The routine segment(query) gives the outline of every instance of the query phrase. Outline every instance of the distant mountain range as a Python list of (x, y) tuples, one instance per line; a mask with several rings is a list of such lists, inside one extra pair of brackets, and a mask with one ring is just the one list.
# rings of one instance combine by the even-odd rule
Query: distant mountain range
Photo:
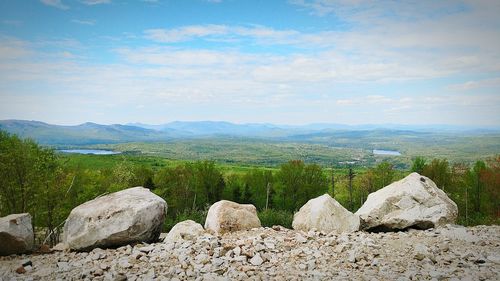
[(390, 131), (394, 133), (402, 133), (410, 131), (419, 132), (455, 132), (482, 133), (499, 132), (499, 128), (489, 128), (483, 129), (445, 125), (417, 126), (391, 124), (381, 125), (350, 125), (321, 123), (298, 126), (251, 123), (247, 124), (238, 124), (220, 121), (208, 121), (186, 122), (179, 121), (158, 125), (153, 125), (138, 123), (103, 125), (88, 122), (79, 125), (71, 126), (55, 125), (37, 121), (15, 120), (0, 120), (0, 129), (24, 137), (31, 138), (42, 144), (55, 145), (81, 145), (115, 143), (132, 142), (154, 142), (181, 139), (217, 137), (245, 137), (281, 140), (305, 140), (341, 133), (345, 134), (351, 131)]

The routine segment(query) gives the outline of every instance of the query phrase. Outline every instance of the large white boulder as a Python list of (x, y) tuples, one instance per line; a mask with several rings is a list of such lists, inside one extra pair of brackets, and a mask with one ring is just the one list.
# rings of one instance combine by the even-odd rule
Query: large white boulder
[(204, 230), (202, 226), (194, 221), (190, 220), (186, 220), (178, 223), (172, 228), (163, 241), (167, 243), (182, 241), (185, 240), (195, 240), (197, 236), (203, 234)]
[(300, 209), (294, 216), (292, 226), (296, 230), (308, 231), (313, 229), (327, 233), (334, 232), (340, 233), (345, 232), (351, 232), (359, 230), (360, 222), (359, 217), (346, 209), (328, 194), (323, 195), (310, 200), (303, 206)]
[(213, 204), (210, 208), (208, 212), (205, 224), (205, 229), (215, 231), (213, 232), (221, 234), (234, 231), (245, 230), (261, 227), (261, 223), (257, 215), (255, 206), (250, 204), (240, 204), (226, 200), (222, 200)]
[(13, 214), (0, 218), (0, 255), (20, 254), (32, 250), (34, 243), (34, 234), (31, 219), (31, 215), (27, 213), (22, 213), (20, 214)]
[(356, 213), (361, 218), (361, 227), (364, 229), (376, 229), (383, 230), (404, 229), (410, 227), (424, 229), (441, 226), (450, 223), (454, 223), (458, 214), (458, 209), (456, 204), (428, 178), (417, 173), (413, 173), (403, 179), (393, 183), (373, 193), (369, 194), (365, 203)]
[(88, 250), (98, 247), (103, 248), (124, 245), (133, 242), (143, 241), (147, 242), (157, 240), (161, 232), (163, 223), (166, 215), (167, 205), (163, 199), (153, 193), (148, 189), (141, 187), (134, 187), (100, 197), (85, 203), (73, 209), (68, 217), (64, 226), (64, 242), (70, 249), (79, 250)]

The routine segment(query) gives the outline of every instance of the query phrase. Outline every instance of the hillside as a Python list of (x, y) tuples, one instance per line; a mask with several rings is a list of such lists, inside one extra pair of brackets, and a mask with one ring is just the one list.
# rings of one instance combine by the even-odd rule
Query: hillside
[(171, 134), (169, 131), (159, 131), (132, 126), (116, 124), (110, 125), (102, 125), (89, 122), (74, 126), (68, 126), (54, 125), (36, 121), (12, 120), (4, 120), (0, 122), (0, 129), (20, 136), (24, 138), (31, 138), (42, 144), (51, 145), (83, 145), (109, 143), (115, 143), (135, 141), (157, 141), (169, 139)]

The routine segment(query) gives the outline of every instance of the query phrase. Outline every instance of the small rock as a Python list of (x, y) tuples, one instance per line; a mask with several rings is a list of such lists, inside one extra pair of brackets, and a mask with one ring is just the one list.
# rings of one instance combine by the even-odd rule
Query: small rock
[(296, 241), (300, 243), (306, 243), (307, 241), (307, 239), (300, 234), (297, 234), (295, 237)]
[(57, 262), (57, 267), (60, 269), (58, 270), (65, 272), (63, 271), (68, 271), (70, 268), (69, 264), (67, 263), (69, 262)]
[(421, 244), (416, 244), (414, 250), (414, 258), (421, 261), (422, 260), (427, 257), (429, 257), (430, 254), (427, 247), (425, 245)]
[(102, 269), (100, 268), (98, 268), (94, 270), (93, 275), (96, 276), (102, 276), (104, 273)]
[(261, 258), (260, 254), (257, 253), (254, 257), (250, 259), (250, 263), (253, 265), (257, 266), (262, 264), (263, 263), (263, 259)]
[(348, 259), (347, 257), (348, 262), (353, 263), (357, 262), (356, 261), (356, 252), (353, 250), (351, 250), (348, 254)]
[(21, 266), (16, 269), (16, 273), (21, 274), (22, 274), (26, 273), (26, 269), (22, 266)]
[(22, 266), (26, 267), (27, 266), (33, 266), (32, 261), (28, 259), (23, 260), (21, 261), (22, 265)]
[(233, 251), (234, 255), (236, 256), (240, 256), (241, 252), (241, 248), (238, 246), (234, 248)]
[(118, 274), (114, 277), (113, 281), (125, 281), (127, 280), (127, 276), (121, 273), (119, 274)]

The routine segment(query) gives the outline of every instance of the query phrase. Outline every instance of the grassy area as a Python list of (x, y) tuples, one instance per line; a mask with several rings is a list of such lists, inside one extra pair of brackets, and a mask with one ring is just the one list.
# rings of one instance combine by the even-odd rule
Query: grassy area
[[(390, 161), (397, 169), (408, 169), (413, 158), (417, 156), (423, 156), (428, 159), (437, 158), (447, 158), (451, 163), (460, 162), (470, 164), (478, 160), (483, 160), (496, 155), (500, 150), (500, 135), (495, 134), (469, 135), (426, 133), (417, 133), (380, 135), (371, 131), (364, 134), (337, 135), (329, 135), (321, 137), (310, 137), (293, 141), (277, 141), (235, 138), (227, 139), (221, 138), (182, 140), (167, 142), (143, 143), (128, 143), (97, 145), (89, 146), (90, 148), (107, 149), (121, 151), (125, 154), (117, 157), (126, 157), (130, 155), (140, 156), (139, 159), (152, 159), (145, 156), (155, 156), (163, 163), (178, 163), (179, 159), (184, 161), (211, 160), (233, 171), (244, 171), (253, 167), (262, 167), (273, 168), (290, 160), (300, 159), (307, 163), (314, 163), (327, 167), (335, 166), (339, 168), (351, 165), (359, 167), (371, 167), (382, 161)], [(401, 152), (402, 156), (382, 156), (372, 154), (373, 149), (397, 150)]]

